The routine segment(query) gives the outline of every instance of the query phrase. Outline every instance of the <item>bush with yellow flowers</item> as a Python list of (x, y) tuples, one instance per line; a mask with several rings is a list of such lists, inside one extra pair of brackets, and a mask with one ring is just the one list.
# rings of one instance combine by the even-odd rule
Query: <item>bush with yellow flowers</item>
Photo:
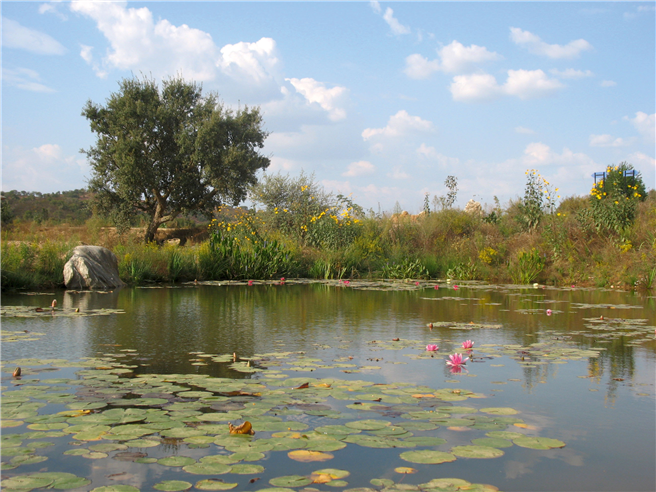
[(608, 166), (605, 173), (605, 177), (593, 186), (590, 193), (590, 199), (592, 218), (597, 230), (612, 232), (621, 234), (625, 233), (635, 220), (637, 204), (646, 198), (645, 185), (639, 172), (635, 171), (632, 165), (625, 161), (616, 166)]

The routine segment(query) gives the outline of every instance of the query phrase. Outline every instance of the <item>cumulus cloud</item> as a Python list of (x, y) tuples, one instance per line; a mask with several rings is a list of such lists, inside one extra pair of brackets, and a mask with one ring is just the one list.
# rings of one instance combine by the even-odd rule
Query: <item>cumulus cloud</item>
[(2, 78), (7, 84), (25, 90), (36, 92), (41, 92), (45, 93), (56, 92), (55, 90), (41, 83), (39, 74), (35, 71), (27, 68), (19, 68), (13, 69), (7, 68), (3, 68), (2, 73)]
[(415, 79), (423, 79), (428, 78), (434, 71), (441, 71), (449, 73), (460, 73), (469, 71), (475, 68), (478, 64), (498, 60), (502, 58), (498, 53), (488, 51), (487, 48), (472, 44), (468, 48), (459, 42), (454, 40), (449, 45), (441, 47), (438, 51), (438, 58), (430, 60), (418, 54), (412, 54), (406, 58), (406, 66), (404, 71), (408, 77)]
[(577, 79), (594, 76), (593, 72), (589, 70), (578, 70), (569, 68), (565, 70), (551, 69), (550, 72), (554, 76), (565, 79)]
[(640, 134), (644, 137), (646, 141), (651, 142), (656, 141), (656, 113), (649, 115), (640, 111), (636, 113), (635, 119), (626, 117)]
[(89, 2), (75, 1), (70, 4), (71, 11), (92, 19), (110, 44), (100, 62), (96, 62), (90, 56), (92, 47), (86, 47), (82, 54), (99, 76), (112, 69), (151, 73), (158, 78), (178, 75), (201, 82), (214, 81), (221, 86), (223, 96), (232, 89), (243, 95), (264, 97), (279, 94), (279, 62), (275, 40), (266, 37), (254, 42), (240, 42), (219, 47), (214, 43), (211, 34), (184, 24), (177, 26), (165, 19), (155, 20), (148, 7), (128, 8), (125, 2)]
[(515, 128), (515, 132), (517, 133), (524, 134), (534, 134), (536, 133), (534, 130), (527, 128), (519, 126)]
[(392, 172), (388, 173), (387, 176), (393, 179), (409, 179), (411, 176), (405, 172), (402, 168), (397, 166), (392, 169)]
[(405, 34), (409, 34), (411, 31), (409, 27), (401, 24), (393, 15), (393, 10), (389, 7), (383, 12), (379, 2), (376, 0), (371, 0), (369, 3), (374, 13), (381, 15), (390, 28), (393, 34), (397, 36)]
[(417, 154), (424, 159), (435, 162), (441, 166), (449, 168), (454, 167), (460, 164), (460, 159), (446, 156), (440, 153), (433, 147), (422, 143), (416, 150)]
[(549, 79), (542, 70), (508, 70), (508, 78), (504, 86), (505, 92), (510, 95), (516, 96), (522, 99), (529, 99), (547, 96), (564, 87), (562, 83), (554, 79)]
[(551, 44), (546, 43), (538, 36), (528, 31), (524, 31), (520, 28), (510, 27), (511, 36), (512, 41), (519, 46), (525, 47), (532, 53), (554, 59), (568, 59), (580, 57), (581, 52), (593, 49), (592, 45), (584, 39), (580, 39), (572, 41), (565, 45)]
[(488, 101), (497, 98), (503, 94), (503, 89), (498, 84), (494, 76), (484, 73), (482, 74), (462, 75), (454, 77), (450, 89), (452, 96), (455, 101), (471, 102)]
[(36, 191), (34, 184), (38, 183), (38, 191), (47, 192), (53, 192), (62, 190), (82, 188), (86, 186), (85, 176), (91, 173), (85, 158), (75, 155), (66, 155), (60, 146), (56, 144), (45, 144), (28, 150), (22, 147), (6, 148), (3, 157), (3, 181), (2, 186), (4, 190), (13, 190)]
[(49, 35), (33, 29), (23, 26), (15, 21), (2, 16), (2, 40), (3, 48), (12, 48), (25, 50), (36, 54), (47, 55), (63, 55), (66, 51), (65, 47)]
[(633, 139), (624, 139), (620, 137), (616, 138), (608, 134), (597, 135), (593, 134), (590, 137), (590, 146), (595, 147), (621, 147), (629, 145), (633, 142)]
[(618, 84), (614, 81), (610, 80), (603, 80), (600, 84), (601, 87), (614, 87)]
[(504, 95), (514, 96), (523, 100), (549, 96), (565, 86), (556, 79), (551, 79), (541, 70), (508, 70), (508, 77), (504, 85), (500, 86), (494, 76), (485, 73), (455, 76), (450, 87), (453, 99), (457, 101), (470, 102), (489, 101)]
[(367, 161), (358, 161), (356, 162), (352, 162), (348, 167), (346, 172), (342, 173), (342, 176), (353, 177), (367, 175), (375, 173), (375, 166), (371, 162)]
[(286, 81), (290, 82), (297, 92), (303, 95), (310, 104), (315, 103), (328, 112), (330, 120), (334, 121), (343, 120), (346, 116), (346, 112), (344, 108), (348, 94), (348, 90), (344, 87), (338, 86), (328, 89), (325, 84), (310, 78), (296, 79), (298, 78), (287, 78)]
[(386, 127), (382, 128), (367, 128), (362, 132), (362, 136), (365, 141), (377, 137), (393, 138), (400, 137), (417, 132), (428, 132), (433, 130), (433, 126), (432, 122), (423, 119), (417, 116), (411, 116), (404, 110), (400, 110), (395, 115), (391, 116)]

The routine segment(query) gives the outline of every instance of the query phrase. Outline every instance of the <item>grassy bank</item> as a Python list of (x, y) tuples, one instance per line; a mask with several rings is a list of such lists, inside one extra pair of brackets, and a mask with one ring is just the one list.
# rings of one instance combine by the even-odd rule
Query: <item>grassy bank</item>
[(622, 228), (602, 227), (594, 222), (589, 197), (568, 198), (552, 209), (544, 211), (538, 222), (527, 228), (526, 213), (520, 201), (489, 211), (446, 208), (417, 215), (358, 213), (346, 206), (312, 210), (303, 215), (284, 208), (219, 215), (208, 227), (209, 235), (190, 234), (184, 246), (161, 243), (142, 244), (142, 231), (133, 230), (120, 237), (93, 218), (83, 226), (71, 227), (64, 225), (50, 227), (27, 222), (4, 227), (2, 233), (2, 289), (34, 289), (61, 286), (63, 268), (74, 246), (82, 243), (106, 246), (118, 256), (121, 278), (128, 284), (219, 279), (250, 279), (288, 277), (331, 278), (447, 278), (496, 282), (529, 283), (537, 282), (553, 285), (580, 285), (647, 289), (653, 286), (656, 274), (656, 193), (653, 189), (644, 201), (638, 202), (631, 223)]

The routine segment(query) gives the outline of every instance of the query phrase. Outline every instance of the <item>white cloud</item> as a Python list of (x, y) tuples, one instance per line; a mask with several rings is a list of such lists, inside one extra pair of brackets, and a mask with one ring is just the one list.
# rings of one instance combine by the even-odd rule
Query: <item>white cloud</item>
[(386, 127), (382, 128), (367, 128), (362, 132), (362, 136), (365, 141), (377, 137), (385, 137), (385, 138), (405, 136), (417, 132), (428, 132), (433, 130), (433, 125), (430, 121), (424, 120), (417, 116), (411, 116), (404, 110), (400, 110), (395, 115), (391, 116)]
[(56, 92), (55, 90), (39, 82), (40, 77), (37, 71), (25, 68), (17, 68), (15, 69), (3, 68), (2, 73), (2, 79), (8, 84), (18, 88), (30, 91), (47, 93)]
[(348, 195), (352, 193), (352, 189), (351, 185), (349, 181), (326, 180), (322, 180), (321, 183), (322, 185), (327, 191), (335, 193)]
[(47, 13), (56, 15), (58, 17), (62, 20), (67, 20), (67, 16), (59, 11), (58, 7), (61, 3), (61, 0), (54, 0), (48, 3), (44, 3), (39, 6), (38, 11), (41, 15)]
[(379, 2), (376, 0), (370, 0), (370, 5), (373, 10), (375, 13), (380, 14), (381, 12), (381, 8)]
[(45, 55), (61, 55), (66, 52), (66, 48), (61, 44), (49, 35), (36, 30), (24, 27), (20, 23), (2, 16), (2, 42), (3, 48), (12, 48), (25, 50), (33, 53)]
[[(656, 170), (656, 159), (641, 152), (635, 152), (628, 155), (626, 160), (631, 163), (636, 167), (644, 169), (648, 169), (649, 174), (653, 174)], [(648, 173), (643, 173), (643, 179), (647, 178), (646, 179), (646, 183), (649, 184), (648, 177), (644, 175)], [(649, 185), (647, 187), (649, 190)]]
[(387, 23), (390, 27), (394, 35), (399, 35), (406, 34), (410, 33), (410, 28), (401, 24), (393, 15), (393, 10), (388, 7), (385, 11), (383, 18)]
[(358, 161), (356, 162), (352, 162), (348, 167), (346, 172), (342, 173), (342, 176), (353, 177), (367, 175), (375, 173), (375, 166), (371, 162), (367, 161)]
[(434, 72), (440, 70), (440, 65), (438, 60), (429, 60), (421, 55), (419, 54), (412, 54), (405, 59), (406, 65), (403, 72), (411, 79), (426, 79)]
[[(2, 186), (4, 190), (15, 190), (50, 192), (82, 188), (86, 186), (85, 177), (91, 173), (85, 158), (78, 155), (67, 156), (58, 144), (45, 144), (28, 150), (20, 147), (10, 148), (5, 148), (3, 154), (3, 178)], [(34, 188), (38, 182), (38, 189)]]
[(451, 73), (460, 73), (472, 70), (478, 64), (485, 62), (493, 61), (503, 58), (498, 53), (489, 51), (484, 47), (473, 45), (466, 47), (459, 42), (454, 40), (449, 45), (445, 46), (438, 50), (438, 58), (431, 61), (419, 54), (412, 54), (406, 58), (406, 65), (404, 72), (409, 77), (413, 79), (424, 79), (429, 77), (433, 72), (440, 71)]
[(633, 143), (633, 139), (624, 139), (620, 137), (616, 138), (608, 134), (597, 135), (593, 134), (590, 137), (590, 146), (595, 147), (621, 147), (630, 145)]
[(480, 101), (488, 101), (497, 98), (503, 94), (503, 90), (498, 84), (496, 80), (491, 74), (482, 74), (462, 75), (454, 77), (450, 89), (452, 96), (455, 101), (473, 102)]
[(636, 129), (648, 142), (652, 142), (656, 141), (656, 113), (649, 115), (643, 112), (637, 112), (635, 118), (624, 117), (629, 120)]
[(577, 79), (594, 76), (593, 72), (589, 70), (583, 71), (570, 68), (565, 70), (551, 69), (550, 73), (560, 78), (567, 79)]
[(524, 134), (534, 134), (536, 133), (534, 130), (527, 128), (519, 126), (515, 128), (515, 132), (517, 133)]
[(442, 167), (451, 168), (458, 166), (460, 163), (460, 159), (446, 156), (438, 152), (435, 148), (431, 146), (427, 146), (423, 143), (416, 149), (416, 153), (421, 157), (428, 160), (433, 161), (437, 163)]
[(600, 84), (601, 87), (614, 87), (618, 84), (614, 81), (610, 80), (603, 80)]
[(273, 95), (279, 96), (279, 62), (275, 40), (264, 37), (255, 42), (240, 42), (218, 47), (209, 33), (184, 25), (177, 26), (165, 19), (155, 20), (149, 8), (127, 8), (126, 2), (93, 2), (73, 1), (70, 6), (71, 10), (94, 20), (99, 30), (109, 42), (109, 46), (101, 61), (94, 68), (99, 77), (111, 69), (130, 70), (136, 73), (151, 73), (158, 78), (178, 75), (201, 82), (212, 81), (219, 86), (223, 97), (230, 96), (231, 90), (245, 97), (264, 99)]
[(549, 44), (541, 40), (540, 37), (528, 31), (524, 31), (520, 28), (510, 27), (511, 39), (515, 44), (525, 47), (531, 52), (535, 54), (546, 56), (553, 59), (569, 59), (578, 57), (582, 51), (590, 50), (594, 47), (584, 39), (580, 39), (569, 42), (567, 45)]
[(404, 171), (401, 167), (397, 166), (392, 169), (392, 172), (388, 173), (387, 176), (391, 178), (396, 180), (401, 179), (409, 179), (411, 176)]
[(548, 96), (565, 86), (556, 79), (549, 79), (542, 70), (508, 70), (508, 77), (504, 85), (500, 86), (494, 76), (484, 73), (455, 76), (450, 88), (454, 101), (475, 102), (489, 101), (504, 95), (515, 96), (523, 100)]
[(285, 80), (291, 83), (298, 92), (303, 95), (309, 103), (316, 103), (328, 112), (330, 120), (334, 121), (343, 120), (346, 116), (346, 112), (343, 106), (346, 102), (348, 91), (345, 87), (337, 86), (330, 89), (326, 88), (325, 84), (317, 81), (311, 78), (306, 78), (300, 79), (293, 78)]
[(549, 79), (542, 70), (536, 70), (530, 71), (529, 70), (508, 70), (508, 78), (504, 86), (506, 94), (517, 96), (521, 99), (528, 99), (547, 96), (564, 87), (562, 83), (554, 79)]
[(498, 53), (489, 51), (484, 47), (473, 45), (466, 47), (455, 40), (451, 43), (438, 51), (441, 61), (442, 69), (446, 72), (462, 72), (469, 69), (474, 65), (480, 63), (498, 60), (502, 58)]

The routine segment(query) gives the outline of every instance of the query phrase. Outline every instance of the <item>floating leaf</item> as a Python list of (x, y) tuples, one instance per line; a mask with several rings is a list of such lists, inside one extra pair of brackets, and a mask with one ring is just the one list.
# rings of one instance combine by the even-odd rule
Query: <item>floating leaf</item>
[(253, 474), (262, 473), (265, 469), (262, 465), (242, 464), (237, 464), (232, 466), (230, 473), (237, 474)]
[(409, 467), (398, 467), (393, 470), (396, 472), (402, 474), (413, 474), (417, 472), (417, 470), (413, 468)]
[(153, 486), (154, 489), (171, 492), (184, 491), (189, 489), (193, 486), (191, 483), (185, 481), (175, 480), (165, 480), (158, 483)]
[(206, 479), (197, 482), (194, 486), (200, 490), (208, 490), (212, 491), (221, 490), (229, 490), (234, 488), (238, 486), (238, 483), (227, 483), (222, 481), (218, 479)]
[(522, 437), (513, 439), (513, 443), (521, 447), (533, 449), (540, 449), (544, 450), (548, 449), (564, 447), (566, 444), (560, 440), (542, 437), (535, 437), (526, 436)]
[(290, 451), (288, 454), (289, 458), (294, 459), (292, 460), (303, 462), (326, 461), (335, 457), (329, 453), (316, 451), (306, 450), (300, 450)]
[(450, 452), (459, 457), (468, 458), (473, 458), (486, 459), (499, 457), (505, 454), (501, 449), (487, 446), (455, 446)]
[(36, 474), (31, 475), (20, 475), (3, 480), (0, 482), (0, 486), (5, 489), (31, 490), (35, 488), (47, 487), (54, 482), (54, 479), (45, 477), (41, 477)]
[(383, 420), (369, 419), (365, 420), (358, 420), (345, 423), (345, 426), (353, 429), (364, 430), (375, 430), (382, 429), (387, 426), (391, 425), (391, 422)]
[(179, 456), (171, 456), (163, 458), (157, 460), (157, 463), (161, 465), (175, 467), (182, 467), (194, 464), (197, 461), (194, 459), (189, 457)]
[(513, 415), (519, 413), (518, 411), (512, 408), (506, 407), (490, 407), (488, 408), (484, 408), (480, 409), (480, 412), (486, 413), (494, 415)]
[(487, 446), (497, 448), (502, 448), (511, 447), (513, 443), (507, 439), (495, 438), (479, 438), (477, 439), (473, 439), (472, 442), (475, 446)]
[(300, 487), (308, 485), (314, 482), (309, 478), (298, 475), (290, 475), (274, 478), (269, 480), (270, 484), (277, 487)]
[(436, 464), (455, 461), (456, 457), (453, 454), (439, 451), (429, 450), (422, 450), (418, 451), (408, 451), (400, 454), (401, 459), (414, 463), (425, 464)]

